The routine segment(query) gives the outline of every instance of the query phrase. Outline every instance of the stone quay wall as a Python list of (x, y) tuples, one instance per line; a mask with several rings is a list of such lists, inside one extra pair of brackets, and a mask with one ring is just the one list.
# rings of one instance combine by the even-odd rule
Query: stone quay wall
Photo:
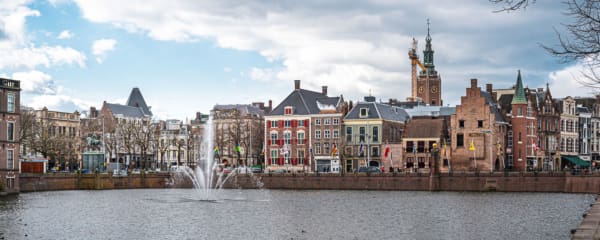
[[(435, 176), (414, 173), (410, 174), (345, 174), (259, 174), (249, 175), (241, 174), (230, 178), (223, 187), (230, 188), (257, 189), (255, 188), (302, 190), (388, 190), (411, 191), (488, 191), (511, 192), (552, 192), (575, 193), (600, 193), (600, 174), (590, 175), (572, 175), (568, 173), (496, 173), (492, 174), (458, 173), (449, 174), (445, 173)], [(190, 180), (180, 176), (173, 176), (173, 172), (172, 173), (132, 174), (126, 176), (113, 176), (109, 174), (22, 174), (20, 178), (20, 192), (64, 190), (93, 190), (116, 189), (157, 188), (191, 188), (192, 184)]]

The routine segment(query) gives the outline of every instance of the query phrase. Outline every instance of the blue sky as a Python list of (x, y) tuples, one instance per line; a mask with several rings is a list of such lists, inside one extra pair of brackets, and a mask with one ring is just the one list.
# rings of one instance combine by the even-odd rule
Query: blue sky
[(443, 78), (442, 91), (445, 104), (457, 105), (471, 78), (478, 78), (481, 85), (492, 82), (497, 88), (508, 88), (514, 83), (518, 68), (523, 73), (524, 83), (530, 87), (544, 87), (548, 82), (555, 97), (590, 95), (589, 90), (578, 86), (576, 79), (582, 67), (577, 63), (562, 64), (543, 50), (538, 44), (553, 45), (557, 42), (553, 27), (562, 32), (561, 24), (570, 20), (561, 14), (564, 8), (561, 3), (540, 2), (522, 11), (507, 13), (492, 13), (498, 7), (486, 1), (393, 1), (379, 0), (355, 2), (339, 1), (245, 1), (241, 2), (225, 1), (116, 1), (57, 0), (41, 1), (20, 0), (0, 3), (0, 54), (7, 56), (0, 60), (0, 75), (22, 81), (22, 105), (70, 112), (86, 110), (91, 106), (101, 107), (102, 102), (124, 103), (132, 87), (139, 87), (157, 118), (192, 118), (196, 111), (208, 112), (214, 104), (246, 104), (271, 100), (276, 105), (293, 90), (293, 79), (301, 79), (303, 88), (319, 91), (322, 85), (329, 86), (329, 95), (343, 95), (346, 100), (358, 100), (369, 93), (384, 101), (390, 98), (405, 99), (410, 93), (410, 63), (406, 53), (414, 36), (419, 42), (419, 51), (423, 50), (427, 31), (426, 18), (430, 19), (436, 68)]

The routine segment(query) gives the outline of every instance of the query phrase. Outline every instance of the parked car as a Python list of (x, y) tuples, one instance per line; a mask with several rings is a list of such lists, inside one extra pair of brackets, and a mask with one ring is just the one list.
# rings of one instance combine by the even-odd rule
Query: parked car
[(261, 173), (263, 172), (262, 168), (258, 167), (252, 167), (251, 170), (252, 173)]
[(358, 170), (359, 173), (380, 173), (382, 172), (380, 168), (375, 166), (370, 166), (366, 167), (360, 167)]

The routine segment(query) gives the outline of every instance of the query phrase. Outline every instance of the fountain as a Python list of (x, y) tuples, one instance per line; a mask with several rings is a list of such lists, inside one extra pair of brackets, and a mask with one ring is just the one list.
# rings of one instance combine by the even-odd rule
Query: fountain
[(243, 167), (244, 173), (249, 174), (257, 183), (257, 187), (261, 188), (262, 184), (258, 178), (244, 166), (232, 169), (230, 173), (225, 173), (222, 168), (219, 172), (217, 161), (215, 160), (213, 151), (214, 147), (214, 138), (213, 117), (211, 114), (206, 124), (205, 135), (202, 141), (202, 147), (198, 149), (199, 153), (199, 158), (198, 163), (195, 169), (188, 167), (178, 168), (176, 176), (179, 175), (191, 180), (192, 184), (198, 195), (198, 199), (194, 200), (213, 202), (227, 199), (219, 199), (219, 198), (217, 193), (222, 189), (224, 184), (231, 178), (237, 175)]

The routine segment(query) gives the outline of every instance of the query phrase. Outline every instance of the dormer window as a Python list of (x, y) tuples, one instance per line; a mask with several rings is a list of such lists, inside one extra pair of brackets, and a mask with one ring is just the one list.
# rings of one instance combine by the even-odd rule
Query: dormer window
[(284, 109), (284, 114), (287, 115), (292, 115), (293, 113), (293, 107), (291, 106), (286, 106)]
[(360, 108), (359, 116), (360, 118), (364, 118), (368, 117), (368, 108)]

